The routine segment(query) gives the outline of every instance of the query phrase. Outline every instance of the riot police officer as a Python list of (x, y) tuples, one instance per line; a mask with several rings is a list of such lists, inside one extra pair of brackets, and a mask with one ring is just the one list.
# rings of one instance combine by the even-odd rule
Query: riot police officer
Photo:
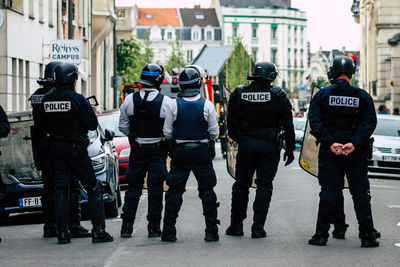
[(125, 196), (125, 202), (123, 207), (121, 217), (123, 221), (121, 229), (121, 237), (131, 237), (136, 213), (143, 187), (145, 177), (147, 173), (148, 201), (148, 237), (159, 237), (161, 233), (160, 225), (162, 209), (163, 189), (163, 185), (167, 172), (166, 166), (167, 148), (163, 132), (164, 121), (167, 111), (167, 107), (172, 99), (159, 93), (161, 85), (166, 75), (168, 75), (163, 67), (157, 64), (149, 64), (144, 67), (141, 73), (140, 79), (136, 82), (142, 84), (143, 88), (140, 92), (129, 94), (120, 109), (120, 113), (119, 130), (129, 136), (131, 148), (129, 163), (129, 167), (126, 179), (128, 183), (128, 187)]
[(177, 217), (182, 204), (182, 198), (190, 172), (193, 171), (198, 183), (199, 196), (202, 201), (203, 211), (206, 226), (205, 233), (205, 241), (210, 242), (219, 240), (218, 229), (217, 209), (218, 205), (216, 195), (213, 189), (216, 184), (216, 177), (212, 162), (212, 146), (209, 145), (210, 141), (215, 139), (219, 133), (219, 129), (215, 107), (209, 100), (206, 100), (200, 96), (200, 89), (202, 85), (202, 77), (206, 75), (204, 70), (198, 66), (189, 66), (183, 70), (179, 77), (179, 86), (181, 90), (177, 98), (173, 101), (165, 119), (164, 130), (164, 135), (174, 143), (171, 156), (171, 169), (167, 177), (166, 182), (169, 187), (165, 197), (166, 204), (165, 205), (164, 222), (162, 234), (162, 241), (173, 242), (177, 240), (175, 226)]
[[(309, 117), (311, 132), (321, 144), (318, 157), (318, 177), (321, 188), (316, 233), (309, 241), (310, 245), (326, 246), (330, 224), (334, 223), (336, 229), (340, 228), (340, 224), (344, 224), (344, 216), (340, 210), (343, 209), (342, 191), (344, 183), (344, 174), (346, 174), (349, 184), (349, 188), (352, 195), (359, 227), (362, 247), (375, 247), (379, 246), (373, 224), (370, 200), (370, 189), (368, 177), (367, 157), (370, 138), (376, 126), (377, 121), (372, 98), (366, 91), (350, 85), (350, 80), (355, 71), (355, 67), (352, 59), (342, 56), (334, 59), (328, 74), (333, 80), (333, 84), (320, 90), (313, 98), (310, 106)], [(346, 229), (347, 225), (341, 225)]]
[[(54, 70), (61, 62), (54, 61), (47, 64), (45, 69), (44, 78), (37, 81), (37, 83), (43, 87), (36, 90), (29, 99), (31, 101), (34, 124), (31, 128), (32, 146), (35, 164), (37, 169), (41, 171), (41, 175), (43, 183), (43, 189), (42, 202), (44, 218), (43, 235), (45, 237), (56, 237), (55, 206), (54, 208), (55, 196), (54, 180), (52, 176), (50, 165), (50, 161), (48, 157), (48, 151), (44, 151), (44, 128), (42, 102), (45, 94), (55, 87)], [(72, 237), (90, 237), (91, 235), (88, 230), (80, 225), (80, 203), (81, 185), (77, 179), (72, 179), (69, 186), (71, 207), (70, 211), (70, 229)]]
[(243, 236), (243, 221), (246, 217), (246, 213), (249, 197), (249, 189), (252, 184), (252, 180), (255, 170), (257, 175), (255, 182), (257, 186), (255, 199), (253, 205), (254, 213), (251, 238), (263, 238), (267, 236), (264, 227), (271, 199), (274, 179), (280, 158), (280, 141), (278, 137), (282, 126), (285, 133), (284, 137), (286, 144), (284, 156), (285, 166), (289, 165), (294, 159), (295, 139), (293, 121), (291, 110), (292, 106), (285, 92), (280, 88), (271, 84), (275, 79), (278, 73), (274, 64), (267, 62), (259, 62), (255, 66), (251, 76), (246, 79), (254, 81), (249, 85), (238, 86), (229, 98), (227, 124), (229, 137), (239, 144), (236, 162), (235, 182), (232, 189), (231, 223), (226, 231), (226, 235)]
[[(7, 136), (10, 131), (10, 124), (8, 120), (8, 118), (2, 107), (0, 105), (0, 138), (8, 137)], [(1, 243), (1, 239), (0, 237), (0, 241)], [(0, 178), (1, 180), (1, 175)]]
[(44, 111), (44, 127), (46, 138), (46, 143), (48, 143), (55, 186), (55, 210), (57, 225), (57, 237), (60, 244), (70, 243), (68, 186), (71, 179), (78, 177), (87, 192), (89, 209), (93, 226), (92, 232), (92, 243), (107, 242), (113, 241), (113, 237), (105, 231), (105, 226), (103, 196), (102, 183), (96, 179), (91, 160), (88, 155), (87, 148), (89, 143), (88, 134), (88, 130), (96, 130), (98, 123), (97, 118), (91, 106), (84, 96), (75, 92), (76, 81), (78, 78), (78, 70), (74, 65), (67, 63), (62, 63), (55, 68), (54, 73), (56, 83), (56, 87), (50, 90), (44, 97), (42, 107)]

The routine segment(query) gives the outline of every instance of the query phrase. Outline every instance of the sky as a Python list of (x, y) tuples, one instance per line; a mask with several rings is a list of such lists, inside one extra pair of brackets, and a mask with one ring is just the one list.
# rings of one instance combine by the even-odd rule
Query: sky
[[(344, 46), (348, 50), (359, 50), (361, 39), (361, 30), (360, 25), (355, 23), (350, 10), (352, 4), (352, 0), (292, 0), (292, 7), (302, 10), (307, 12), (308, 26), (307, 32), (311, 47), (311, 52), (316, 52), (321, 46), (323, 50), (340, 49)], [(140, 7), (150, 7), (155, 8), (192, 7), (196, 4), (200, 4), (204, 8), (210, 7), (211, 0), (122, 0), (116, 0), (116, 4), (120, 6), (127, 5), (132, 5), (135, 3)]]

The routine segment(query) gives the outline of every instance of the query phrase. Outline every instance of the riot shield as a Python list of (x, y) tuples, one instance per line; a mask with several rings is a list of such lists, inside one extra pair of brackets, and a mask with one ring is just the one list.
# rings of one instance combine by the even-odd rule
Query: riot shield
[(41, 182), (41, 177), (39, 172), (36, 168), (34, 162), (32, 152), (30, 132), (30, 128), (33, 124), (32, 116), (30, 112), (23, 112), (19, 113), (16, 113), (9, 115), (9, 119), (11, 128), (10, 134), (5, 138), (0, 138), (0, 171), (3, 184), (14, 184), (19, 183), (32, 184)]
[[(226, 158), (227, 170), (230, 175), (233, 179), (235, 179), (236, 165), (236, 158), (238, 151), (238, 144), (228, 137)], [(229, 101), (230, 93), (225, 87), (224, 90), (226, 96), (227, 102)], [(256, 175), (254, 172), (252, 187), (256, 188), (255, 179), (256, 179)], [(228, 136), (228, 133), (226, 133), (226, 136)], [(227, 129), (227, 127), (224, 128)]]

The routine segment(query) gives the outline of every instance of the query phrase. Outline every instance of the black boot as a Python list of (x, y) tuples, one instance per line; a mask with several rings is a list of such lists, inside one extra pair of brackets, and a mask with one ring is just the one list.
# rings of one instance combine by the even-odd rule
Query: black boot
[[(377, 239), (380, 238), (381, 238), (381, 233), (379, 232), (373, 227), (373, 233), (376, 237)], [(359, 233), (359, 237), (361, 240), (362, 236), (362, 234), (360, 231)]]
[(133, 221), (123, 220), (121, 228), (121, 237), (124, 238), (128, 238), (132, 236), (133, 228)]
[(45, 223), (43, 227), (43, 237), (45, 238), (56, 237), (57, 235), (57, 228), (55, 224), (56, 223)]
[(218, 226), (216, 225), (220, 223), (220, 221), (214, 218), (212, 218), (206, 217), (205, 219), (206, 223), (205, 236), (204, 240), (207, 242), (212, 242), (219, 241)]
[(332, 237), (338, 239), (345, 239), (345, 235), (348, 227), (349, 227), (349, 225), (343, 222), (344, 223), (336, 224), (334, 225), (334, 229), (332, 233)]
[(156, 237), (160, 237), (161, 235), (160, 222), (157, 222), (149, 221), (148, 226), (148, 237), (151, 238)]
[(226, 235), (235, 236), (242, 236), (244, 235), (243, 228), (243, 223), (241, 223), (231, 222), (230, 226), (228, 227), (226, 231)]
[(176, 235), (175, 220), (166, 218), (164, 218), (164, 224), (161, 236), (161, 240), (165, 242), (174, 242), (177, 240)]
[(57, 232), (58, 244), (65, 244), (70, 243), (70, 240), (71, 238), (68, 224), (58, 224), (57, 227)]
[(91, 237), (91, 234), (88, 229), (85, 228), (79, 224), (72, 224), (70, 228), (71, 236), (73, 238), (82, 238)]
[(252, 235), (251, 233), (251, 238), (265, 238), (266, 236), (266, 232), (263, 228), (263, 224), (261, 224), (253, 223), (252, 228), (251, 226)]
[(377, 237), (374, 231), (376, 231), (376, 230), (373, 226), (372, 221), (368, 221), (364, 223), (361, 223), (359, 226), (359, 230), (361, 234), (361, 247), (379, 247), (379, 242), (375, 239), (377, 239)]
[(106, 229), (100, 226), (94, 226), (91, 232), (92, 236), (92, 243), (96, 243), (111, 242), (114, 240), (112, 236), (104, 230)]
[(325, 232), (317, 231), (313, 237), (308, 242), (308, 244), (312, 245), (321, 246), (326, 246), (327, 241), (329, 236), (329, 234)]

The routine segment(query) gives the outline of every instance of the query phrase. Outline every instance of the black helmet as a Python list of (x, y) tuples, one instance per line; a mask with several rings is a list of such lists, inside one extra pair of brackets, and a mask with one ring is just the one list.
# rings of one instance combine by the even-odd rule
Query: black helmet
[(348, 57), (344, 56), (339, 56), (334, 59), (331, 65), (327, 74), (330, 80), (338, 78), (341, 74), (344, 74), (350, 78), (355, 72), (356, 68), (352, 59)]
[(45, 68), (44, 78), (41, 79), (37, 81), (38, 84), (44, 86), (53, 86), (55, 85), (54, 72), (55, 68), (62, 63), (57, 61), (53, 61), (49, 63), (48, 63)]
[(78, 70), (76, 66), (72, 64), (68, 63), (61, 63), (55, 68), (54, 73), (56, 84), (70, 84), (74, 83), (74, 81), (78, 79)]
[(134, 83), (138, 83), (147, 86), (159, 88), (163, 81), (165, 77), (165, 70), (163, 66), (156, 64), (147, 64), (143, 69), (139, 80)]
[(180, 97), (187, 96), (185, 97), (195, 96), (200, 93), (200, 89), (202, 82), (202, 77), (200, 73), (196, 68), (192, 67), (189, 66), (183, 70), (179, 76), (179, 86), (181, 90), (179, 94)]
[(260, 62), (256, 64), (252, 74), (247, 77), (248, 80), (265, 79), (272, 82), (273, 81), (274, 81), (278, 73), (276, 66), (274, 64), (267, 62)]

